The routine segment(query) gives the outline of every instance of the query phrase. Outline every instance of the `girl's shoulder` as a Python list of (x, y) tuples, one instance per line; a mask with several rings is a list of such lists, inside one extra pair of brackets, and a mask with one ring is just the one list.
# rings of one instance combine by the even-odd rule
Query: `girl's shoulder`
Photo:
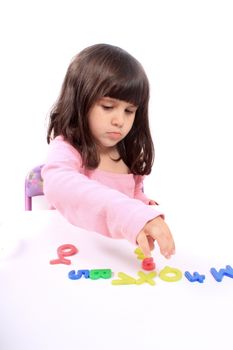
[(56, 136), (55, 138), (50, 141), (49, 148), (49, 157), (53, 157), (55, 161), (56, 160), (62, 160), (60, 159), (78, 161), (80, 164), (82, 161), (81, 156), (78, 150), (67, 141), (65, 140), (63, 136)]
[(58, 148), (70, 150), (70, 151), (75, 152), (79, 154), (78, 150), (67, 141), (64, 137), (59, 135), (60, 136), (57, 136), (53, 139), (51, 140), (49, 145), (51, 149), (52, 148)]
[(62, 145), (64, 144), (72, 146), (71, 145), (71, 144), (65, 140), (63, 136), (62, 135), (58, 135), (60, 136), (57, 136), (50, 141), (50, 145), (55, 145), (53, 144), (58, 145)]

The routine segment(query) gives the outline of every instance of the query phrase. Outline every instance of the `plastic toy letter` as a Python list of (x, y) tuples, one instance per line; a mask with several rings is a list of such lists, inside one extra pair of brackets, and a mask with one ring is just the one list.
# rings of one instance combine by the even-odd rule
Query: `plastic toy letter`
[(78, 251), (78, 250), (74, 245), (70, 244), (66, 244), (59, 246), (57, 250), (57, 254), (59, 258), (58, 259), (50, 260), (50, 264), (65, 264), (69, 265), (71, 264), (71, 260), (65, 258), (66, 256), (70, 256), (75, 255)]
[(137, 247), (134, 252), (137, 256), (137, 259), (142, 260), (146, 258), (146, 257), (142, 251), (139, 247)]
[(227, 265), (225, 269), (220, 269), (218, 273), (217, 270), (215, 268), (211, 268), (210, 271), (213, 276), (217, 282), (221, 282), (224, 276), (226, 276), (232, 278), (233, 278), (233, 268), (229, 265)]
[(112, 285), (125, 285), (136, 284), (136, 279), (132, 278), (132, 277), (122, 272), (120, 272), (119, 271), (118, 276), (120, 279), (116, 280), (112, 280)]
[(201, 275), (197, 272), (194, 272), (193, 275), (189, 272), (187, 271), (186, 270), (184, 274), (185, 276), (190, 282), (194, 282), (198, 281), (199, 283), (203, 283), (205, 279), (205, 275)]
[(111, 269), (96, 269), (94, 270), (90, 270), (89, 277), (90, 279), (94, 280), (102, 278), (104, 279), (108, 279), (112, 277), (112, 273)]
[(71, 270), (68, 274), (68, 277), (73, 280), (75, 280), (80, 279), (83, 275), (85, 279), (91, 278), (89, 279), (96, 280), (101, 278), (104, 279), (108, 279), (112, 277), (112, 270), (110, 269), (97, 269), (93, 270), (78, 270), (76, 274), (75, 270)]
[(68, 277), (73, 280), (75, 280), (79, 279), (83, 276), (85, 277), (83, 278), (87, 278), (85, 279), (89, 278), (89, 270), (78, 270), (76, 274), (75, 270), (73, 270), (69, 272)]
[(175, 282), (180, 280), (181, 278), (182, 280), (182, 272), (178, 269), (167, 266), (165, 266), (164, 269), (161, 270), (159, 274), (159, 277), (163, 280), (167, 282)]
[(144, 283), (147, 283), (151, 285), (155, 285), (155, 280), (154, 282), (153, 278), (156, 277), (156, 272), (154, 271), (150, 272), (147, 274), (141, 271), (139, 271), (138, 274), (139, 278), (140, 277), (137, 281), (136, 279), (136, 284), (140, 285)]
[(152, 257), (148, 258), (143, 259), (142, 264), (142, 268), (145, 270), (150, 271), (155, 270), (156, 266)]
[(155, 285), (155, 281), (152, 279), (156, 276), (156, 272), (154, 271), (148, 273), (148, 274), (142, 271), (140, 271), (139, 270), (138, 275), (140, 278), (136, 280), (136, 279), (122, 272), (119, 272), (118, 275), (119, 279), (117, 280), (112, 280), (112, 284), (115, 285), (128, 285), (135, 284), (140, 285), (144, 283), (147, 283), (151, 285)]

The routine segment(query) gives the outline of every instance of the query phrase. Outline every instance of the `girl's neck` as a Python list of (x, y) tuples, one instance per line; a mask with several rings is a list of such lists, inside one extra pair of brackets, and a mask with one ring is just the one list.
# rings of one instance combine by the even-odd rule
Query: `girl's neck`
[(115, 148), (107, 150), (103, 151), (105, 152), (100, 152), (100, 162), (98, 166), (98, 169), (109, 172), (117, 173), (122, 174), (128, 174), (129, 172), (129, 170), (127, 166), (121, 158), (119, 161), (120, 156), (118, 150)]

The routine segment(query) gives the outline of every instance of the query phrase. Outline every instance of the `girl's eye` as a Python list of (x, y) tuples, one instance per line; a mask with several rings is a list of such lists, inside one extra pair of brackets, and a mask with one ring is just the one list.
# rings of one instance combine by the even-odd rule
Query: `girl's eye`
[(126, 109), (125, 112), (128, 114), (133, 114), (134, 112), (134, 111)]
[(102, 105), (102, 108), (105, 110), (109, 110), (113, 108), (113, 106), (106, 105)]

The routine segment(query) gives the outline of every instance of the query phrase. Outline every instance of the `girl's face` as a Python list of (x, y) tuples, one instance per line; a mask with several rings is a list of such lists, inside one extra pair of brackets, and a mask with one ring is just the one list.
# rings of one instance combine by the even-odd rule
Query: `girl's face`
[(102, 152), (108, 151), (108, 149), (115, 147), (117, 143), (121, 141), (128, 134), (131, 129), (134, 122), (137, 106), (135, 106), (130, 103), (120, 100), (108, 97), (103, 97), (94, 104), (90, 110), (88, 117), (89, 125), (90, 130), (97, 144)]

